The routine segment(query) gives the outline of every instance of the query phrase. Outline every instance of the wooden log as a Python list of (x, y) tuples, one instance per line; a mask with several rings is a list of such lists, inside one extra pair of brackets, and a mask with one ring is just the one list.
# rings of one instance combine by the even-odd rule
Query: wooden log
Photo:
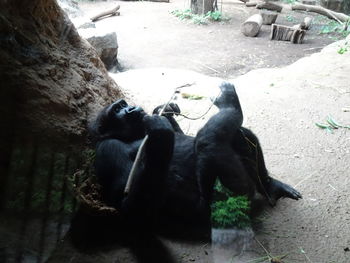
[(271, 27), (271, 31), (270, 38), (272, 40), (276, 40), (289, 41), (295, 44), (297, 44), (295, 43), (301, 44), (305, 35), (305, 30), (303, 30), (299, 28), (295, 28), (282, 25), (273, 24)]
[(261, 1), (254, 1), (250, 2), (251, 1), (245, 3), (246, 7), (255, 7), (259, 4), (263, 2)]
[(292, 28), (295, 29), (302, 29), (301, 26), (302, 28), (302, 24), (296, 24), (298, 25), (293, 25)]
[(256, 5), (256, 8), (259, 9), (264, 9), (280, 12), (282, 11), (282, 6), (278, 4), (270, 2), (263, 2), (261, 3)]
[(116, 7), (110, 10), (108, 10), (98, 14), (99, 15), (94, 16), (89, 19), (93, 22), (94, 22), (100, 19), (104, 18), (108, 16), (114, 16), (119, 15), (121, 14), (117, 11), (120, 9), (120, 5), (117, 5)]
[(277, 18), (278, 14), (276, 12), (272, 12), (267, 10), (262, 10), (260, 13), (263, 19), (263, 25), (269, 25), (274, 24)]
[(255, 14), (247, 19), (241, 26), (241, 32), (246, 36), (253, 37), (257, 36), (259, 32), (262, 25), (262, 20), (263, 22), (262, 16), (259, 14)]
[(328, 17), (329, 18), (337, 21), (341, 23), (346, 23), (350, 18), (350, 16), (346, 15), (347, 14), (337, 12), (324, 8), (320, 6), (307, 5), (299, 4), (296, 4), (292, 5), (292, 10), (298, 10), (310, 12), (314, 12)]

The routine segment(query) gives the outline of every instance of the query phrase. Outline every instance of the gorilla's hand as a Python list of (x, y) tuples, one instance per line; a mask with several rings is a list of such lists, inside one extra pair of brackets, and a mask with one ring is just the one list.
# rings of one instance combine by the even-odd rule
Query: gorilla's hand
[(144, 116), (143, 120), (147, 135), (148, 134), (152, 133), (157, 132), (155, 133), (164, 132), (173, 132), (172, 127), (169, 122), (166, 118), (162, 116), (155, 115), (149, 116), (151, 115), (147, 115), (145, 116)]
[[(165, 108), (162, 114), (162, 116), (174, 116), (174, 114), (177, 115), (181, 112), (179, 106), (175, 103), (169, 103)], [(163, 107), (164, 107), (164, 104), (157, 107), (153, 110), (153, 114), (157, 114), (158, 115)]]
[(148, 138), (146, 150), (146, 154), (150, 163), (156, 162), (159, 170), (160, 163), (168, 168), (168, 165), (172, 157), (173, 150), (174, 144), (174, 132), (169, 122), (165, 117), (161, 116), (154, 115), (152, 116), (146, 115), (143, 119), (144, 124)]

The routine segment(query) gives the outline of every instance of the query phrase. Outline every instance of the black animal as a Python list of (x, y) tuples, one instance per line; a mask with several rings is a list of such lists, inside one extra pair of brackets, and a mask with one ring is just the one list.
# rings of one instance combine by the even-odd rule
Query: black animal
[[(103, 109), (91, 126), (91, 135), (96, 144), (96, 158), (95, 167), (98, 180), (102, 187), (104, 202), (114, 207), (120, 212), (119, 216), (125, 225), (131, 228), (138, 226), (154, 231), (170, 231), (205, 237), (210, 237), (210, 209), (215, 181), (218, 177), (222, 184), (236, 194), (243, 195), (253, 198), (256, 192), (266, 197), (273, 206), (280, 197), (287, 197), (297, 200), (302, 196), (291, 187), (269, 176), (264, 161), (263, 154), (258, 139), (249, 129), (242, 127), (243, 116), (240, 104), (233, 85), (229, 83), (224, 83), (220, 86), (222, 93), (213, 103), (219, 108), (219, 112), (213, 116), (208, 121), (195, 137), (185, 135), (172, 115), (181, 112), (176, 104), (171, 104), (166, 107), (164, 116), (156, 116), (162, 106), (157, 107), (154, 111), (154, 115), (147, 115), (142, 108), (131, 106), (121, 99)], [(130, 191), (127, 195), (123, 193), (129, 173), (142, 140), (147, 133), (149, 137), (143, 155)]]

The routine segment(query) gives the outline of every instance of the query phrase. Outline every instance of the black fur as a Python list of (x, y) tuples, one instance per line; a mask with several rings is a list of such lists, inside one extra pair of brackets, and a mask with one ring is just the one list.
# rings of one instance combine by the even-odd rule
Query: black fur
[[(250, 130), (242, 127), (243, 117), (241, 107), (233, 85), (228, 83), (223, 83), (220, 87), (223, 93), (213, 103), (219, 108), (219, 112), (211, 118), (198, 133), (196, 137), (187, 136), (182, 131), (170, 112), (179, 113), (180, 111), (176, 104), (170, 104), (165, 111), (164, 116), (148, 115), (140, 108), (128, 106), (124, 100), (120, 100), (103, 109), (91, 126), (91, 134), (96, 144), (96, 174), (103, 189), (103, 198), (108, 205), (113, 206), (120, 212), (119, 219), (130, 229), (146, 229), (152, 232), (177, 232), (202, 238), (210, 238), (211, 227), (210, 220), (210, 206), (212, 199), (214, 183), (218, 177), (222, 184), (236, 194), (245, 195), (251, 198), (258, 192), (267, 198), (273, 206), (280, 197), (287, 197), (297, 200), (302, 196), (291, 187), (269, 176), (265, 165), (262, 151), (257, 138)], [(124, 195), (124, 188), (138, 149), (145, 134), (149, 136), (143, 156), (129, 195)], [(154, 113), (159, 113), (161, 106), (155, 109)]]

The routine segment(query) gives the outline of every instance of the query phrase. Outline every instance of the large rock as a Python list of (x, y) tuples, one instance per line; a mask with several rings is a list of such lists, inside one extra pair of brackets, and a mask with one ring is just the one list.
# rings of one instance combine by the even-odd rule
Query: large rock
[(117, 63), (118, 47), (117, 34), (114, 32), (109, 32), (105, 33), (93, 28), (86, 29), (79, 29), (80, 35), (88, 41), (96, 50), (99, 56), (105, 65), (108, 70), (112, 69)]
[(78, 2), (77, 2), (73, 0), (57, 0), (57, 2), (62, 9), (67, 13), (70, 18), (73, 18), (84, 15), (83, 14), (83, 12), (79, 7)]
[[(54, 0), (13, 0), (0, 2), (0, 61), (1, 95), (2, 101), (0, 108), (2, 132), (6, 131), (10, 134), (15, 131), (22, 134), (37, 131), (41, 136), (46, 135), (56, 139), (68, 135), (83, 139), (86, 131), (87, 121), (98, 109), (119, 97), (120, 93), (116, 84), (108, 75), (104, 66), (94, 48), (86, 41), (81, 38), (68, 18)], [(8, 140), (7, 136), (0, 135), (0, 139)]]

